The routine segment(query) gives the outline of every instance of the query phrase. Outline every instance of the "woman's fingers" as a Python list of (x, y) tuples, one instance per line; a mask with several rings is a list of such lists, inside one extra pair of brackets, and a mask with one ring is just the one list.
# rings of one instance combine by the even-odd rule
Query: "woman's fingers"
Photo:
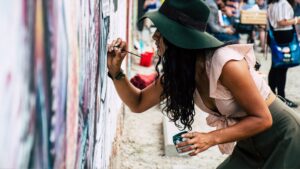
[(115, 57), (119, 60), (123, 60), (127, 53), (126, 50), (127, 52), (127, 43), (120, 38), (118, 38), (115, 43), (114, 50), (117, 57)]
[(114, 47), (114, 51), (115, 55), (113, 56), (117, 59), (115, 60), (119, 60), (118, 61), (122, 59), (121, 56), (121, 49), (117, 47)]
[(108, 51), (111, 52), (114, 50), (114, 45), (115, 47), (116, 40), (113, 40), (111, 44), (110, 43)]
[(127, 48), (127, 43), (125, 41), (121, 41), (119, 45), (119, 48), (123, 50), (126, 50)]
[(120, 38), (116, 38), (118, 39), (113, 40), (111, 44), (108, 45), (107, 54), (108, 55), (107, 66), (110, 72), (118, 71), (119, 70), (123, 60), (127, 53), (126, 51), (127, 45), (125, 41), (121, 41), (123, 40)]
[(191, 141), (193, 140), (189, 139), (188, 140), (181, 142), (176, 145), (176, 147), (183, 147), (194, 143)]
[(189, 145), (180, 149), (181, 153), (187, 152), (193, 150), (195, 150), (195, 145)]
[(194, 156), (208, 149), (209, 147), (208, 146), (204, 146), (202, 147), (198, 146), (195, 150), (194, 152), (189, 153), (190, 156)]
[(121, 57), (124, 58), (126, 56), (127, 52), (126, 53), (127, 49), (127, 43), (123, 41), (122, 40), (120, 45), (121, 53)]
[(119, 47), (122, 41), (122, 39), (121, 38), (117, 38), (115, 45), (117, 47)]
[(127, 43), (120, 38), (117, 39), (112, 41), (113, 42), (109, 45), (108, 50), (108, 52), (111, 53), (115, 52), (115, 54), (118, 53), (118, 54), (122, 52), (122, 54), (125, 53), (123, 54), (127, 53), (125, 52), (127, 47)]
[(196, 150), (192, 152), (188, 155), (194, 156), (201, 152), (205, 151), (206, 150), (213, 145), (208, 143), (211, 143), (208, 141), (209, 139), (208, 135), (204, 133), (196, 132), (188, 132), (190, 133), (183, 134), (182, 137), (188, 140), (181, 142), (175, 146), (183, 152), (187, 152), (192, 150)]
[(188, 154), (191, 156), (195, 156), (202, 151), (200, 150), (202, 149), (196, 148), (198, 149), (194, 149), (196, 150)]
[(188, 132), (190, 133), (183, 134), (182, 137), (185, 138), (193, 138), (194, 137), (199, 133), (195, 132)]

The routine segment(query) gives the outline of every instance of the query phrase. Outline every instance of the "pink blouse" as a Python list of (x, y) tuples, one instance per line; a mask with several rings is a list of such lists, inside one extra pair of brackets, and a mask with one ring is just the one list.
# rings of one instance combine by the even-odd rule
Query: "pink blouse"
[[(266, 99), (271, 91), (268, 85), (263, 78), (254, 68), (256, 58), (254, 54), (253, 45), (251, 44), (236, 44), (223, 47), (216, 50), (212, 57), (206, 57), (206, 67), (207, 73), (209, 80), (209, 96), (215, 100), (216, 107), (218, 108), (219, 112), (215, 112), (206, 107), (201, 98), (196, 88), (194, 96), (195, 100), (195, 104), (202, 110), (209, 114), (206, 120), (208, 125), (217, 129), (225, 128), (233, 125), (237, 122), (236, 118), (244, 117), (248, 115), (238, 104), (234, 99), (230, 91), (224, 86), (220, 83), (219, 78), (221, 74), (222, 69), (226, 62), (233, 60), (240, 60), (245, 59), (248, 64), (250, 73), (253, 79), (263, 98)], [(221, 153), (226, 154), (231, 154), (235, 145), (233, 141), (232, 143), (218, 144)]]

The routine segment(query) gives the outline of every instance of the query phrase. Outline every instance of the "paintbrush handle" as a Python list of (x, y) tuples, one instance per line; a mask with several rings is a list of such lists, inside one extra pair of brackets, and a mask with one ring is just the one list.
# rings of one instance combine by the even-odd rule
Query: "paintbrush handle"
[[(142, 57), (140, 55), (133, 53), (124, 49), (121, 50), (128, 53), (129, 53), (138, 57)], [(118, 46), (113, 46), (119, 48), (121, 47)]]

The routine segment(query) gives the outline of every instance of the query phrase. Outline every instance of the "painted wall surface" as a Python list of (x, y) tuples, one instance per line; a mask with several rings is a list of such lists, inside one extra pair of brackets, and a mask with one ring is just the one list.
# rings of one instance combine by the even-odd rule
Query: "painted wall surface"
[(108, 168), (110, 161), (114, 140), (116, 136), (117, 120), (123, 106), (115, 91), (111, 80), (107, 79), (106, 56), (106, 44), (118, 37), (127, 39), (128, 26), (127, 9), (131, 1), (105, 0), (88, 0), (84, 1), (62, 0), (49, 1), (45, 0), (0, 0), (0, 102), (0, 143), (1, 147), (0, 158), (0, 168), (71, 168)]

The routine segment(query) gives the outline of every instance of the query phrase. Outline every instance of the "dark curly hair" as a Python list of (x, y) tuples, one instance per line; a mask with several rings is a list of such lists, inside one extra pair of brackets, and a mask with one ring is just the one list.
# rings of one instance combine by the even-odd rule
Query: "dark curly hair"
[[(164, 42), (167, 47), (163, 57), (160, 56), (155, 68), (157, 73), (157, 80), (160, 76), (159, 64), (162, 64), (161, 76), (161, 80), (160, 82), (163, 88), (163, 92), (160, 97), (162, 108), (163, 106), (162, 112), (166, 114), (169, 119), (174, 122), (176, 127), (177, 127), (181, 130), (189, 129), (187, 130), (192, 130), (192, 126), (191, 126), (194, 121), (195, 110), (194, 103), (194, 92), (196, 88), (195, 74), (196, 66), (196, 61), (197, 57), (212, 56), (215, 50), (221, 47), (237, 43), (233, 41), (227, 42), (220, 46), (215, 48), (203, 49), (189, 49), (181, 48), (172, 44), (164, 38)], [(180, 125), (182, 123), (183, 127)]]
[[(166, 114), (169, 119), (175, 123), (176, 127), (183, 130), (187, 128), (192, 131), (192, 126), (191, 126), (194, 121), (195, 110), (194, 105), (194, 101), (195, 81), (195, 75), (196, 57), (200, 55), (205, 54), (206, 50), (194, 49), (186, 49), (178, 47), (174, 45), (165, 39), (164, 38), (164, 42), (167, 47), (163, 57), (159, 56), (159, 60), (156, 66), (156, 70), (159, 78), (159, 64), (162, 63), (162, 67), (161, 84), (163, 87), (163, 92), (161, 95), (161, 104), (163, 107), (162, 111)], [(183, 127), (179, 124), (182, 123)]]

